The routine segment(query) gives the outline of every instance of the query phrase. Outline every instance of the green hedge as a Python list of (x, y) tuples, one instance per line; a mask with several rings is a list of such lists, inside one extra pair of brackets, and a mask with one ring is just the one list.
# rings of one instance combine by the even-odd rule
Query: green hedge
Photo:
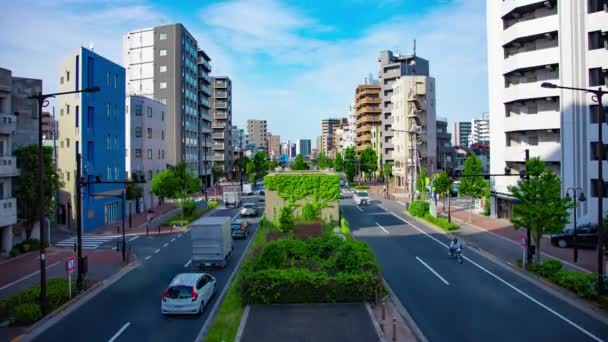
[(558, 285), (571, 291), (580, 297), (588, 299), (597, 299), (598, 295), (596, 289), (596, 276), (592, 273), (586, 273), (570, 270), (563, 270), (563, 266), (561, 262), (553, 259), (548, 259), (540, 263), (532, 263), (527, 265), (527, 270), (537, 274), (550, 280)]
[(424, 215), (423, 219), (428, 222), (433, 224), (447, 231), (453, 231), (459, 229), (459, 226), (451, 222), (450, 222), (446, 219), (441, 217), (437, 217), (437, 218), (433, 216), (429, 213), (428, 213)]
[(362, 184), (355, 184), (354, 187), (355, 189), (360, 190), (365, 190), (369, 189), (369, 186)]
[(429, 214), (429, 207), (430, 207), (429, 203), (423, 200), (417, 200), (412, 202), (411, 202), (408, 208), (408, 212), (412, 215), (416, 217), (424, 217), (428, 212)]
[(207, 212), (215, 208), (220, 204), (216, 201), (208, 201), (207, 208), (199, 208), (193, 209), (190, 215), (186, 215), (185, 212), (182, 220), (182, 213), (178, 213), (165, 220), (162, 225), (165, 226), (179, 225), (180, 224), (183, 226), (189, 225), (189, 224), (203, 215)]
[(339, 199), (340, 191), (340, 176), (331, 174), (291, 173), (268, 175), (264, 177), (264, 184), (266, 189), (277, 192), (280, 197), (285, 200), (296, 201), (311, 196), (320, 201), (333, 201)]
[[(37, 239), (30, 239), (22, 242), (13, 246), (9, 253), (12, 257), (16, 256), (20, 254), (26, 253), (31, 251), (35, 251), (40, 249), (40, 241)], [(46, 247), (48, 247), (48, 240), (46, 243)]]

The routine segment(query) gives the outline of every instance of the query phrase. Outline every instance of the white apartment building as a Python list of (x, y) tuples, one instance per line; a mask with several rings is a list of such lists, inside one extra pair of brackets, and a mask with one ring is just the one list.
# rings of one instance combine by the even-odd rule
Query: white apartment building
[[(490, 173), (503, 173), (507, 167), (515, 174), (524, 167), (525, 151), (529, 151), (530, 157), (540, 157), (561, 177), (563, 195), (569, 187), (581, 187), (588, 199), (577, 208), (579, 223), (596, 222), (597, 195), (594, 187), (597, 164), (593, 148), (597, 142), (597, 104), (592, 101), (590, 95), (576, 91), (542, 88), (541, 83), (548, 82), (567, 87), (590, 88), (607, 85), (608, 72), (608, 0), (507, 0), (503, 1), (487, 0), (488, 69), (491, 149)], [(519, 177), (492, 177), (492, 216), (509, 217), (513, 208), (508, 186), (516, 184)], [(608, 179), (606, 170), (603, 177)]]
[(166, 148), (165, 105), (159, 102), (143, 96), (128, 96), (126, 100), (126, 172), (127, 178), (132, 178), (136, 174), (145, 177), (146, 183), (141, 185), (143, 189), (143, 199), (136, 200), (130, 208), (132, 213), (138, 213), (159, 206), (159, 199), (150, 191), (150, 181), (154, 175), (166, 168)]
[(475, 143), (481, 143), (489, 146), (490, 140), (490, 123), (488, 119), (473, 119), (471, 122), (471, 133), (468, 137), (468, 147)]
[(392, 106), (392, 126), (394, 133), (393, 139), (394, 149), (392, 153), (394, 183), (396, 187), (413, 192), (413, 186), (416, 182), (417, 175), (421, 167), (427, 168), (429, 174), (433, 174), (436, 168), (436, 116), (435, 93), (435, 79), (427, 76), (402, 76), (393, 83), (391, 100)]

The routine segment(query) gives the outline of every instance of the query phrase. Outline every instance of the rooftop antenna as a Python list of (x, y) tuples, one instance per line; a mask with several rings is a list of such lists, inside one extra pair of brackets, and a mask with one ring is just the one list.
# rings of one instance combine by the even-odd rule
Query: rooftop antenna
[(93, 41), (89, 41), (89, 49), (92, 51), (94, 51), (94, 45), (95, 45)]
[(416, 39), (414, 39), (413, 44), (413, 56), (416, 57)]

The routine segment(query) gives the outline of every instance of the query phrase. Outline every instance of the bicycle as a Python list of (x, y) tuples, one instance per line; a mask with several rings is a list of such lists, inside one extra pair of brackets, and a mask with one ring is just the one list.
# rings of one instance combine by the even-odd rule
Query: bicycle
[(455, 253), (457, 259), (459, 264), (462, 264), (463, 260), (462, 254), (462, 250), (463, 249), (459, 248), (454, 251), (451, 248), (450, 251), (450, 256), (454, 256)]

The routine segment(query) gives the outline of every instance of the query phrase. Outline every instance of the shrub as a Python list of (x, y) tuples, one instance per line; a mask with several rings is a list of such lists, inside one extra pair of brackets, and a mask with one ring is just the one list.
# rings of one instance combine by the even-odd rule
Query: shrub
[(532, 272), (553, 280), (557, 273), (561, 270), (563, 266), (561, 262), (553, 259), (549, 259), (539, 263), (531, 263), (527, 265), (527, 269)]
[(586, 274), (581, 272), (575, 271), (568, 271), (564, 270), (558, 272), (554, 277), (554, 281), (559, 285), (565, 288), (570, 290), (579, 296), (585, 298), (592, 299), (596, 297), (597, 293), (595, 289), (595, 274)]
[(354, 187), (355, 189), (360, 190), (365, 190), (369, 189), (369, 186), (362, 184), (355, 184)]
[(0, 322), (1, 322), (9, 318), (9, 309), (8, 304), (6, 300), (0, 300)]
[(189, 216), (193, 214), (194, 210), (197, 206), (197, 204), (195, 201), (189, 200), (185, 200), (182, 204), (182, 208), (184, 216)]
[(308, 221), (317, 220), (320, 216), (320, 207), (315, 204), (311, 202), (307, 202), (302, 208), (302, 219)]
[(343, 235), (348, 239), (352, 239), (352, 237), (349, 225), (348, 223), (344, 217), (341, 218), (340, 230)]
[(17, 324), (28, 325), (33, 323), (39, 320), (42, 316), (40, 309), (39, 303), (23, 303), (25, 304), (20, 304), (14, 308), (14, 317)]
[(283, 206), (285, 207), (281, 207), (280, 211), (279, 220), (279, 230), (282, 232), (290, 232), (294, 230), (295, 228), (295, 221), (293, 215), (293, 210), (294, 209), (289, 206)]
[[(13, 257), (23, 253), (28, 253), (26, 252), (38, 250), (40, 249), (40, 241), (37, 239), (29, 239), (15, 245), (13, 247), (10, 251), (9, 254)], [(48, 247), (48, 242), (47, 240), (46, 247)]]
[(410, 203), (408, 210), (410, 214), (416, 217), (423, 217), (426, 215), (425, 214), (429, 213), (429, 203), (425, 201), (421, 200), (417, 200)]
[(437, 218), (433, 217), (430, 213), (428, 213), (423, 216), (424, 220), (437, 226), (443, 229), (443, 230), (450, 231), (456, 230), (459, 228), (458, 225), (448, 221), (447, 219), (439, 217)]

